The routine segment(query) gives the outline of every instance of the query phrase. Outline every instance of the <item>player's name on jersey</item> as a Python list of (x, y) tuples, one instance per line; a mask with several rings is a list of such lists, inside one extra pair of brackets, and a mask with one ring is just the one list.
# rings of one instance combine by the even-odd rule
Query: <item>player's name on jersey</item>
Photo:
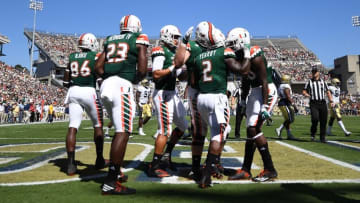
[(109, 37), (108, 41), (119, 40), (126, 38), (126, 39), (130, 39), (131, 35), (123, 34), (121, 35), (116, 35)]
[(75, 54), (75, 58), (86, 58), (87, 54), (88, 53), (84, 52), (82, 53), (77, 53)]
[(209, 51), (202, 53), (199, 55), (200, 59), (201, 60), (205, 58), (214, 56), (216, 54), (216, 50), (213, 50)]

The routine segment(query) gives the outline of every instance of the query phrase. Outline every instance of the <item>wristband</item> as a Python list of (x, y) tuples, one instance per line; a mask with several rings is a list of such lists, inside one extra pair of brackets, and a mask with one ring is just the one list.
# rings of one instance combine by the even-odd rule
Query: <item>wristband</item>
[(169, 67), (167, 68), (171, 71), (169, 72), (174, 72), (172, 71), (176, 68), (174, 67), (176, 66), (172, 65)]

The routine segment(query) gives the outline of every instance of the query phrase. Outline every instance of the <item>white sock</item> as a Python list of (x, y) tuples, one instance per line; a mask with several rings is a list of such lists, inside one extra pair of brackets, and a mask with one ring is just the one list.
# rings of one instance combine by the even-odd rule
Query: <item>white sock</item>
[(345, 129), (345, 127), (343, 123), (341, 119), (340, 121), (338, 121), (339, 126), (340, 126), (344, 133), (345, 133), (349, 132)]
[(279, 130), (282, 131), (284, 127), (284, 125), (282, 123), (281, 126), (277, 129), (281, 129)]
[(109, 127), (107, 127), (106, 130), (105, 134), (109, 134)]

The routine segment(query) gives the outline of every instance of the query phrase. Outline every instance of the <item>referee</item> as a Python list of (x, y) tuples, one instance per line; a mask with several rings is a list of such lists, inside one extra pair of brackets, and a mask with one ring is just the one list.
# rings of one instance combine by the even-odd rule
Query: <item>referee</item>
[(318, 123), (320, 120), (320, 142), (326, 142), (325, 136), (328, 111), (325, 99), (325, 93), (329, 100), (331, 106), (333, 106), (333, 100), (330, 92), (326, 83), (320, 78), (320, 74), (318, 69), (315, 65), (312, 68), (312, 79), (308, 80), (305, 85), (303, 92), (303, 95), (310, 98), (310, 102), (311, 120), (312, 123), (311, 128), (311, 140), (314, 141)]

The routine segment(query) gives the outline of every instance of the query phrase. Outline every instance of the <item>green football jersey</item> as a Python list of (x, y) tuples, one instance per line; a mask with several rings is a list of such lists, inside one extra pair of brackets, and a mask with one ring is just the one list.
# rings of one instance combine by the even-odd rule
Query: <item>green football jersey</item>
[(204, 51), (202, 53), (195, 57), (195, 67), (194, 71), (195, 75), (195, 80), (199, 80), (199, 89), (200, 93), (221, 93), (226, 94), (227, 86), (227, 81), (228, 69), (226, 65), (224, 60), (227, 58), (235, 58), (235, 53), (229, 48), (220, 47), (220, 48)]
[[(186, 46), (187, 46), (187, 50), (191, 53), (189, 58), (188, 59), (186, 63), (188, 79), (188, 84), (191, 84), (191, 75), (194, 69), (195, 64), (195, 60), (194, 60), (196, 56), (197, 56), (205, 50), (194, 41), (189, 41)], [(199, 81), (197, 80), (193, 81), (195, 82), (194, 86), (192, 86), (192, 88), (197, 89), (199, 89)]]
[(76, 52), (69, 55), (69, 60), (70, 76), (71, 86), (91, 87), (95, 87), (96, 82), (95, 71), (94, 71), (96, 56), (96, 52), (89, 51), (91, 52)]
[[(164, 56), (165, 58), (164, 64), (162, 69), (166, 69), (173, 65), (173, 61), (175, 56), (175, 52), (166, 47), (162, 45), (163, 46), (154, 47), (152, 50), (152, 59), (157, 56)], [(176, 81), (176, 77), (171, 74), (170, 74), (162, 78), (154, 81), (155, 83), (155, 89), (162, 90), (169, 90), (171, 91), (175, 90)]]
[(113, 35), (107, 37), (104, 43), (104, 50), (106, 55), (106, 59), (104, 69), (104, 73), (103, 77), (105, 78), (116, 75), (133, 83), (137, 82), (136, 81), (136, 71), (138, 56), (138, 51), (136, 45), (138, 43), (147, 45), (149, 44), (147, 36), (143, 34), (137, 33), (123, 33), (125, 34)]
[[(250, 50), (251, 60), (259, 56), (262, 57), (265, 64), (267, 75), (267, 82), (269, 83), (273, 83), (272, 76), (272, 70), (273, 72), (272, 66), (269, 65), (267, 61), (263, 51), (262, 50), (259, 46), (252, 46)], [(250, 72), (248, 78), (250, 79), (250, 83), (251, 87), (257, 87), (261, 85), (261, 81), (257, 78), (255, 73), (251, 71)]]

